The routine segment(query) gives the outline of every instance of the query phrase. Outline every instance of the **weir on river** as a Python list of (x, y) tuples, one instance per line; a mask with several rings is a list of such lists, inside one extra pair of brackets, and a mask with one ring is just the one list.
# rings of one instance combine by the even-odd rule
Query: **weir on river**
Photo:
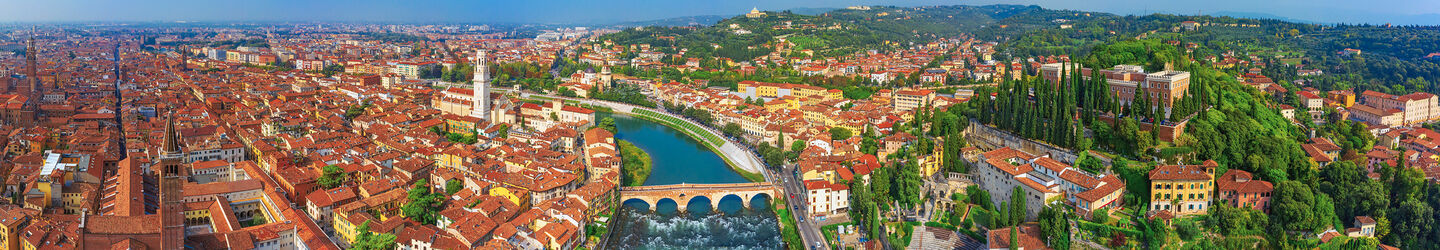
[[(748, 200), (731, 195), (713, 198), (721, 200), (712, 201), (710, 197), (696, 197), (688, 199), (683, 212), (673, 199), (660, 199), (652, 203), (636, 199), (626, 200), (610, 223), (610, 238), (606, 244), (606, 249), (693, 249), (722, 248), (745, 249), (777, 249), (783, 245), (775, 215), (769, 209), (774, 198), (767, 195), (754, 195)], [(616, 121), (617, 139), (628, 141), (650, 154), (653, 169), (643, 185), (705, 184), (750, 183), (727, 165), (725, 161), (698, 141), (677, 130), (648, 120), (620, 114), (601, 114), (597, 119), (611, 117)]]

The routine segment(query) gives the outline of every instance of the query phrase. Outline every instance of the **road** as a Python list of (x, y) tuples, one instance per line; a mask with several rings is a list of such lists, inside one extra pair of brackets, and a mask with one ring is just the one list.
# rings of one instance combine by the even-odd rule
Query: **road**
[[(518, 91), (511, 89), (503, 89), (499, 91), (512, 92), (518, 92), (521, 97), (539, 97), (551, 99), (574, 101), (578, 103), (608, 107), (617, 112), (629, 114), (634, 113), (634, 110), (641, 109), (668, 116), (683, 121), (703, 130), (715, 137), (725, 140), (723, 144), (716, 147), (718, 155), (725, 158), (734, 167), (752, 173), (761, 173), (766, 181), (773, 182), (774, 178), (765, 170), (764, 163), (755, 152), (748, 150), (738, 142), (726, 137), (719, 131), (694, 120), (665, 111), (628, 104), (599, 100), (579, 98), (574, 98)], [(682, 131), (691, 131), (681, 128), (676, 128)], [(703, 137), (695, 139), (704, 141)]]
[(797, 165), (787, 164), (780, 173), (772, 174), (775, 176), (779, 176), (781, 187), (792, 212), (792, 219), (796, 221), (797, 229), (806, 246), (806, 249), (829, 249), (827, 244), (824, 243), (826, 240), (820, 230), (813, 216), (809, 216), (808, 209), (809, 208), (807, 196), (807, 192), (802, 181), (793, 174), (798, 167)]

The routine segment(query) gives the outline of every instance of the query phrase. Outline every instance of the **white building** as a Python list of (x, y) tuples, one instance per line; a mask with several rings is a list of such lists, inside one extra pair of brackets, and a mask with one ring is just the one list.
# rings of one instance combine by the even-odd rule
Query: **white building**
[(1119, 206), (1125, 184), (1114, 175), (1093, 175), (1046, 156), (1035, 156), (1007, 147), (987, 152), (982, 154), (976, 177), (981, 187), (991, 194), (992, 202), (997, 206), (1004, 202), (1009, 202), (1017, 186), (1025, 193), (1027, 220), (1036, 218), (1042, 208), (1051, 203), (1062, 203), (1075, 207), (1078, 214), (1086, 216), (1094, 210)]
[(848, 186), (829, 182), (822, 180), (807, 180), (805, 184), (810, 207), (810, 213), (813, 215), (829, 215), (847, 212), (849, 205), (849, 195)]

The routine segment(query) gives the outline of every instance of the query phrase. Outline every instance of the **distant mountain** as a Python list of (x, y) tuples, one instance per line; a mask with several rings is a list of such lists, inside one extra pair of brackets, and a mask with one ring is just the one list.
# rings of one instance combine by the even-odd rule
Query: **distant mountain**
[(1212, 16), (1225, 16), (1237, 18), (1262, 19), (1270, 19), (1288, 22), (1299, 23), (1322, 24), (1324, 23), (1313, 21), (1290, 18), (1267, 13), (1247, 12), (1225, 11), (1214, 12), (1208, 14)]
[(806, 15), (818, 15), (826, 13), (832, 11), (837, 10), (837, 8), (793, 8), (788, 10), (795, 14)]
[(661, 26), (664, 27), (691, 26), (707, 26), (712, 25), (726, 18), (724, 16), (716, 15), (704, 15), (702, 16), (691, 16), (670, 18), (654, 20), (641, 21), (623, 22), (611, 24), (610, 26), (625, 27)]

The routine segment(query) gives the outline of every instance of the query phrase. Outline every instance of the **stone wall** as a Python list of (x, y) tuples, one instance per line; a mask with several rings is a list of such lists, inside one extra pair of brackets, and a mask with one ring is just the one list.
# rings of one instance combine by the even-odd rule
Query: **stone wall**
[(1037, 156), (1050, 155), (1050, 158), (1069, 164), (1074, 164), (1078, 157), (1076, 153), (1071, 150), (1039, 141), (1027, 139), (1011, 133), (982, 123), (975, 119), (971, 119), (970, 126), (963, 131), (967, 142), (973, 146), (980, 148), (984, 151), (988, 151), (1004, 147), (1008, 147), (1022, 151)]
[[(1159, 140), (1166, 142), (1172, 142), (1182, 134), (1189, 119), (1178, 122), (1174, 122), (1166, 124), (1162, 123), (1159, 127)], [(1115, 118), (1107, 115), (1101, 115), (1096, 118), (1098, 121), (1105, 122), (1113, 125), (1110, 127), (1114, 128), (1113, 124), (1115, 124)], [(1137, 121), (1139, 128), (1143, 131), (1148, 131), (1155, 127), (1153, 124), (1141, 121)]]

